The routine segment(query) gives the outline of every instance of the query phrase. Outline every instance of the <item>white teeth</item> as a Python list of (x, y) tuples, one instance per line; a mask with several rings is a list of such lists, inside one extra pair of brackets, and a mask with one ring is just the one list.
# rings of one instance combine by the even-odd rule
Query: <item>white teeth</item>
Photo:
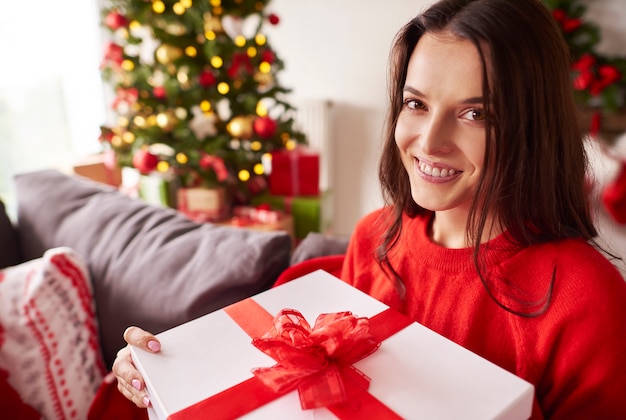
[(454, 176), (456, 172), (454, 169), (441, 168), (433, 167), (424, 163), (420, 162), (419, 165), (419, 170), (427, 175), (442, 178)]

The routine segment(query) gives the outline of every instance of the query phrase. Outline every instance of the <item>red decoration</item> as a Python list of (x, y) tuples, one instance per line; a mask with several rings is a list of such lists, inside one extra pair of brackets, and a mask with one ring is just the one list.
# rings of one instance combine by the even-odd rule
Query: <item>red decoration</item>
[(136, 103), (138, 98), (138, 90), (134, 88), (120, 88), (116, 90), (116, 97), (111, 105), (112, 109), (117, 110), (120, 105), (124, 104), (125, 106), (129, 107)]
[(275, 134), (278, 126), (277, 122), (269, 117), (265, 116), (266, 117), (260, 117), (256, 118), (253, 124), (253, 129), (257, 135), (264, 139), (268, 139), (272, 138)]
[(102, 130), (102, 131), (99, 137), (99, 141), (102, 142), (111, 143), (112, 140), (114, 136), (114, 134), (112, 130)]
[(155, 98), (160, 99), (164, 99), (166, 96), (166, 89), (162, 86), (158, 86), (153, 89), (153, 94)]
[(590, 135), (595, 138), (599, 134), (601, 125), (601, 116), (600, 112), (597, 111), (592, 114), (590, 131)]
[(262, 61), (272, 64), (275, 62), (275, 54), (270, 50), (264, 50), (261, 55)]
[(105, 25), (114, 31), (123, 27), (127, 27), (129, 23), (127, 18), (118, 12), (116, 11), (111, 11), (105, 18)]
[(617, 68), (611, 65), (603, 65), (597, 66), (597, 61), (596, 57), (589, 53), (585, 53), (580, 59), (573, 63), (572, 68), (578, 73), (573, 82), (574, 88), (578, 90), (585, 90), (589, 89), (590, 95), (595, 96), (600, 95), (605, 88), (617, 82), (621, 79), (621, 74)]
[(105, 48), (104, 61), (103, 65), (109, 62), (114, 64), (118, 66), (122, 63), (124, 59), (123, 53), (123, 49), (120, 45), (110, 42), (106, 44)]
[(590, 93), (595, 96), (599, 95), (605, 88), (611, 85), (620, 80), (621, 76), (620, 72), (616, 67), (609, 65), (603, 65), (598, 67), (598, 77), (594, 79), (594, 80), (590, 89)]
[(578, 29), (582, 25), (582, 21), (577, 18), (571, 18), (567, 15), (565, 11), (561, 9), (557, 9), (553, 11), (553, 16), (560, 24), (562, 28), (565, 33), (570, 33)]
[(242, 73), (250, 75), (253, 74), (254, 70), (252, 64), (248, 55), (242, 52), (233, 54), (232, 62), (230, 66), (227, 71), (228, 76), (233, 79)]
[(265, 177), (261, 176), (254, 176), (248, 181), (247, 186), (248, 190), (252, 195), (256, 195), (262, 192), (267, 189), (267, 181)]
[(151, 153), (146, 149), (142, 148), (135, 153), (133, 157), (133, 166), (137, 169), (143, 174), (147, 174), (155, 169), (159, 161), (158, 157)]
[(216, 156), (211, 155), (204, 153), (199, 161), (199, 165), (204, 169), (209, 169), (214, 171), (219, 182), (224, 182), (228, 177), (228, 171), (224, 163), (223, 159)]
[(275, 14), (273, 13), (268, 16), (268, 21), (273, 25), (277, 25), (280, 21), (279, 17)]
[(216, 78), (215, 76), (212, 72), (207, 70), (204, 70), (200, 73), (198, 83), (203, 87), (210, 87), (216, 84)]

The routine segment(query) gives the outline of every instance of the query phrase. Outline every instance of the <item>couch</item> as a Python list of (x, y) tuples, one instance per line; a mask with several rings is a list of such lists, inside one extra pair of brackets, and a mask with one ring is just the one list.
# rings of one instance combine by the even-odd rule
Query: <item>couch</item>
[[(123, 331), (132, 324), (157, 333), (218, 309), (272, 287), (295, 264), (333, 255), (341, 257), (347, 246), (347, 239), (330, 238), (320, 234), (309, 234), (295, 249), (287, 232), (258, 230), (193, 222), (173, 209), (154, 206), (123, 194), (113, 187), (52, 169), (16, 174), (14, 181), (17, 198), (17, 217), (15, 222), (8, 218), (0, 201), (0, 396), (0, 412), (13, 413), (15, 418), (85, 418), (90, 405), (119, 349), (124, 346)], [(334, 260), (335, 268), (340, 268), (340, 258)]]

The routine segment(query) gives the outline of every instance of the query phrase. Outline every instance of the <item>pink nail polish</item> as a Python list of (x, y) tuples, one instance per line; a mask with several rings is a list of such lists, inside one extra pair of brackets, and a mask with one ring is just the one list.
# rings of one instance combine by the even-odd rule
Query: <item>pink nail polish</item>
[(137, 379), (133, 379), (131, 382), (132, 386), (137, 390), (140, 391), (141, 389), (141, 382)]
[(143, 398), (143, 402), (146, 407), (149, 407), (150, 405), (150, 400), (148, 396), (144, 396)]
[(155, 352), (160, 350), (160, 343), (152, 340), (153, 341), (149, 341), (147, 345), (150, 350), (155, 351)]

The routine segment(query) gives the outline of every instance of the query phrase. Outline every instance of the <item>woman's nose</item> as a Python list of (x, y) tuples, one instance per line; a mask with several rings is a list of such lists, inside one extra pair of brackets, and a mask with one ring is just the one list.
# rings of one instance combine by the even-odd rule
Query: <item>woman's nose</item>
[(454, 131), (454, 124), (450, 121), (446, 115), (431, 113), (424, 122), (418, 142), (424, 153), (432, 155), (439, 153), (444, 153), (449, 152), (452, 148), (452, 138)]

